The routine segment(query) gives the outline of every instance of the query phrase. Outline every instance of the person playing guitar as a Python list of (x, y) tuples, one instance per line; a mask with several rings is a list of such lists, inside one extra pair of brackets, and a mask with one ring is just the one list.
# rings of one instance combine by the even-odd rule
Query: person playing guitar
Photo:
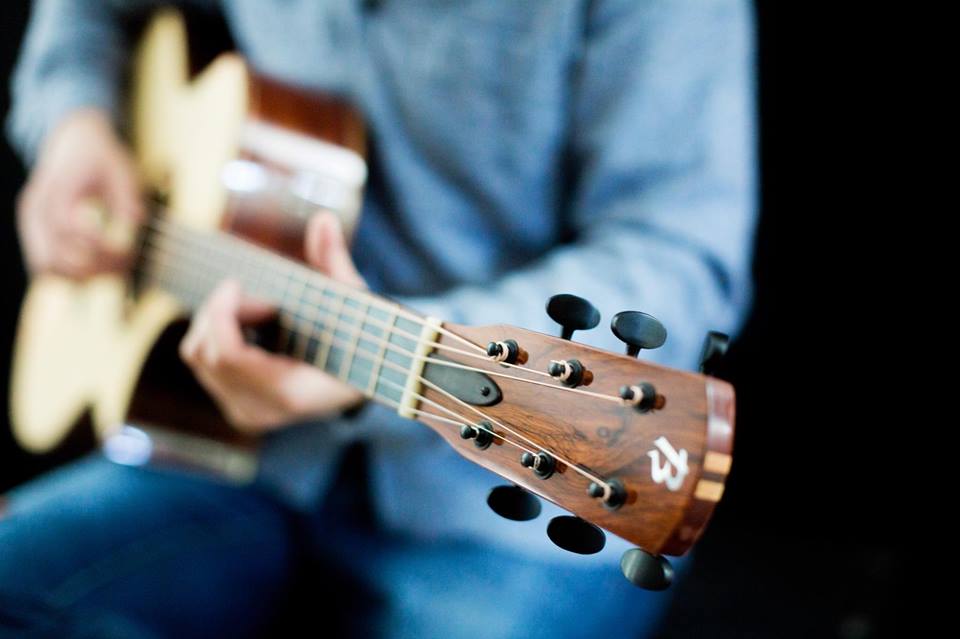
[[(286, 83), (343, 96), (362, 113), (369, 129), (369, 178), (360, 219), (349, 244), (336, 216), (318, 211), (307, 223), (303, 251), (309, 265), (338, 283), (374, 291), (425, 314), (468, 324), (512, 324), (551, 334), (557, 326), (543, 311), (544, 299), (561, 290), (588, 297), (606, 314), (639, 306), (667, 324), (671, 339), (649, 357), (662, 364), (692, 370), (706, 329), (737, 330), (749, 303), (750, 244), (755, 224), (751, 10), (743, 0), (708, 3), (611, 0), (542, 3), (483, 0), (445, 3), (347, 0), (285, 2), (237, 0), (218, 4), (240, 49), (257, 71)], [(497, 517), (481, 504), (498, 478), (454, 453), (440, 438), (374, 403), (351, 385), (297, 359), (262, 349), (245, 338), (244, 329), (274, 313), (233, 278), (220, 282), (195, 314), (178, 352), (235, 428), (262, 439), (261, 465), (253, 484), (240, 485), (197, 474), (119, 465), (95, 454), (13, 490), (0, 521), (0, 622), (30, 633), (86, 631), (85, 637), (257, 636), (274, 629), (306, 564), (317, 632), (330, 635), (392, 637), (645, 636), (655, 631), (665, 596), (632, 588), (610, 569), (626, 546), (615, 538), (591, 558), (567, 555), (533, 527)], [(16, 211), (22, 247), (30, 272), (84, 279), (130, 267), (133, 257), (110, 242), (80, 210), (90, 198), (102, 200), (112, 217), (140, 225), (149, 217), (135, 163), (121, 133), (119, 77), (128, 51), (123, 27), (130, 13), (155, 3), (101, 0), (36, 0), (14, 84), (14, 105), (8, 124), (11, 137), (31, 169)], [(593, 346), (622, 350), (613, 334), (582, 333)]]

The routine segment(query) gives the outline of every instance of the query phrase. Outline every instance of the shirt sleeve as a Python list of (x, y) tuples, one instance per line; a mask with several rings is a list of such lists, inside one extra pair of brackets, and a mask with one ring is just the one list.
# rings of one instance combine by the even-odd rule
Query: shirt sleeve
[[(556, 248), (541, 260), (485, 286), (463, 286), (434, 297), (410, 298), (398, 300), (441, 319), (477, 325), (505, 323), (556, 334), (559, 328), (544, 313), (545, 298), (562, 291), (585, 296), (601, 309), (606, 321), (618, 310), (643, 310), (659, 318), (669, 331), (666, 345), (644, 356), (675, 367), (694, 368), (704, 334), (711, 329), (734, 332), (743, 320), (750, 300), (750, 259), (755, 220), (755, 178), (752, 17), (748, 3), (740, 0), (709, 2), (640, 2), (626, 0), (594, 3), (587, 16), (583, 46), (574, 75), (569, 151), (573, 171), (566, 211), (575, 234), (574, 241)], [(575, 336), (597, 346), (620, 350), (623, 346), (604, 327)]]
[[(27, 165), (34, 162), (44, 137), (68, 113), (81, 108), (100, 108), (120, 119), (121, 81), (128, 60), (129, 44), (124, 31), (124, 19), (166, 3), (153, 0), (35, 0), (19, 60), (12, 78), (12, 107), (6, 124), (8, 137)], [(193, 0), (179, 4), (214, 5), (213, 1)]]

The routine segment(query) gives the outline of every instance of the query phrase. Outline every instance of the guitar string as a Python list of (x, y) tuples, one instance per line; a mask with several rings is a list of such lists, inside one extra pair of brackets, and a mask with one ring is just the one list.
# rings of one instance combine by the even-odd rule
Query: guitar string
[[(510, 430), (498, 421), (486, 415), (481, 411), (461, 400), (452, 394), (419, 375), (420, 382), (441, 393), (458, 403), (476, 412), (487, 420), (495, 424), (530, 443), (534, 449), (546, 451), (545, 447), (540, 446), (523, 436)], [(603, 488), (602, 499), (607, 500), (612, 494), (613, 488), (608, 482), (565, 459), (551, 452), (550, 455), (556, 460)], [(505, 442), (514, 446), (527, 453), (535, 455), (535, 450), (531, 450), (505, 437), (493, 430), (467, 421), (459, 423), (439, 416), (414, 409), (414, 411), (423, 414), (423, 416), (450, 422), (456, 425), (469, 425), (489, 433)], [(418, 393), (411, 393), (416, 397), (454, 416), (464, 419), (462, 415)], [(400, 385), (387, 381), (392, 385), (398, 386)], [(397, 403), (395, 408), (399, 408), (401, 404)]]
[[(417, 409), (410, 409), (415, 412), (446, 420), (457, 426), (472, 426), (524, 451), (534, 454), (535, 452), (495, 431), (478, 424), (470, 422), (465, 416), (413, 390), (410, 394), (419, 400), (458, 418), (458, 421), (453, 420)], [(406, 386), (385, 378), (381, 378), (379, 382), (384, 382), (402, 392), (406, 393)], [(408, 373), (404, 368), (390, 361), (382, 362), (400, 373)], [(381, 397), (371, 399), (387, 400), (394, 408), (401, 409), (401, 403), (381, 395)], [(424, 382), (429, 381), (418, 375), (419, 381)], [(543, 448), (534, 444), (534, 448), (539, 449)]]
[[(361, 297), (371, 304), (399, 315), (414, 323), (422, 326), (425, 322), (422, 318), (395, 303), (387, 301), (369, 292), (339, 282), (315, 270), (279, 255), (261, 246), (225, 232), (213, 232), (190, 229), (181, 224), (167, 220), (160, 216), (151, 216), (145, 224), (157, 231), (171, 235), (180, 232), (181, 238), (192, 242), (201, 241), (218, 249), (215, 243), (234, 244), (233, 248), (254, 254), (273, 263), (274, 267), (287, 273), (290, 277), (298, 276), (303, 280), (320, 282), (324, 288), (335, 288), (341, 290), (341, 295), (356, 298)], [(483, 347), (461, 336), (442, 327), (436, 327), (445, 335), (481, 352), (486, 352)], [(148, 233), (147, 240), (151, 237)]]
[[(489, 433), (494, 437), (527, 453), (536, 454), (536, 450), (547, 452), (558, 462), (563, 464), (579, 474), (603, 487), (605, 497), (609, 495), (612, 489), (606, 481), (590, 473), (571, 461), (541, 445), (465, 402), (418, 374), (416, 380), (447, 397), (456, 403), (474, 411), (484, 419), (498, 426), (511, 435), (528, 443), (534, 450), (516, 442), (500, 433), (471, 421), (463, 415), (415, 391), (411, 391), (410, 395), (461, 420), (455, 421), (415, 408), (410, 410), (416, 414), (446, 421), (459, 426), (469, 425)], [(371, 399), (399, 409), (402, 405), (394, 399), (375, 393), (368, 395)], [(381, 363), (403, 375), (408, 375), (410, 371), (406, 368), (388, 360)], [(405, 386), (391, 380), (381, 377), (376, 384), (384, 383), (403, 392), (407, 392)], [(370, 355), (360, 352), (358, 356), (369, 361), (374, 361)], [(295, 336), (312, 339), (311, 335), (306, 335), (293, 331)], [(343, 343), (345, 341), (334, 336), (333, 341)], [(335, 376), (347, 382), (338, 372)]]
[[(533, 445), (534, 451), (489, 428), (487, 428), (478, 423), (473, 423), (466, 419), (463, 415), (436, 402), (417, 392), (410, 393), (421, 401), (425, 402), (430, 405), (458, 418), (460, 421), (455, 423), (460, 426), (472, 426), (489, 434), (525, 452), (535, 454), (536, 449), (542, 450), (541, 446)], [(404, 390), (400, 385), (389, 380), (385, 380), (391, 385)], [(422, 376), (418, 376), (421, 382), (427, 381)], [(395, 408), (400, 408), (399, 402)], [(555, 455), (554, 455), (559, 460), (564, 461)], [(569, 464), (565, 460), (564, 464)]]
[[(486, 432), (493, 436), (526, 452), (532, 452), (525, 447), (513, 441), (501, 434), (486, 428), (479, 424), (472, 424), (462, 415), (416, 392), (410, 392), (417, 399), (452, 415), (458, 419), (454, 420), (419, 408), (407, 408), (412, 412), (417, 415), (460, 427), (465, 426), (472, 426)], [(378, 393), (374, 390), (363, 392), (369, 398), (395, 409), (400, 409), (403, 404), (386, 395)], [(385, 384), (403, 393), (407, 391), (405, 386), (384, 377), (378, 375), (375, 386)], [(380, 365), (385, 365), (403, 375), (408, 375), (408, 369), (388, 360), (383, 360)], [(305, 337), (309, 340), (314, 338), (290, 329), (291, 334), (295, 337)], [(374, 361), (372, 357), (361, 352), (360, 357), (369, 361)], [(163, 279), (163, 274), (154, 274), (152, 279), (157, 280)], [(333, 335), (332, 340), (342, 344), (342, 340)], [(339, 371), (335, 376), (347, 382)], [(370, 376), (376, 375), (375, 369), (371, 369)], [(204, 291), (201, 286), (199, 292), (203, 296)], [(302, 358), (306, 359), (306, 352)], [(195, 289), (200, 285), (195, 284)]]
[[(470, 425), (489, 433), (495, 437), (499, 437), (505, 442), (517, 447), (526, 452), (535, 453), (505, 438), (500, 434), (485, 428), (477, 424), (471, 424), (467, 422), (445, 418), (445, 417), (417, 409), (410, 409), (415, 413), (424, 419), (428, 419), (450, 424), (457, 426)], [(610, 484), (602, 480), (597, 481), (604, 489), (603, 499), (607, 499), (612, 490)], [(400, 409), (400, 403), (384, 398), (383, 403), (393, 408)], [(577, 466), (566, 464), (571, 468), (583, 474), (583, 471)]]
[[(419, 336), (394, 326), (387, 326), (386, 323), (372, 317), (368, 314), (358, 314), (352, 308), (346, 307), (346, 311), (351, 315), (358, 318), (364, 323), (381, 326), (415, 341), (419, 340)], [(437, 342), (433, 345), (439, 349), (460, 354), (469, 357), (479, 359), (486, 362), (492, 361), (486, 353), (485, 349), (468, 341), (469, 344), (479, 349), (480, 353), (465, 350)], [(169, 231), (182, 232), (180, 239), (195, 243), (205, 238), (198, 237), (199, 232), (184, 228), (177, 224), (168, 221), (164, 222), (170, 227), (162, 232), (172, 235)], [(303, 280), (304, 289), (315, 291), (321, 293), (326, 290), (326, 286), (321, 286), (319, 291), (312, 280), (324, 278), (326, 277), (311, 269), (306, 269), (307, 273)], [(498, 362), (499, 365), (508, 368), (512, 368), (553, 379), (547, 372), (518, 365), (505, 362)], [(404, 319), (423, 326), (423, 319), (411, 314), (405, 314)], [(360, 290), (341, 285), (352, 294)], [(385, 305), (393, 304), (399, 308), (403, 308), (391, 302), (380, 301), (380, 305)], [(456, 337), (456, 333), (448, 332), (444, 330), (443, 333)], [(211, 239), (218, 237), (220, 233), (216, 234), (209, 234)], [(312, 293), (307, 293), (311, 295), (311, 300), (315, 302), (317, 298), (313, 297)], [(324, 295), (317, 296), (322, 300)], [(375, 299), (380, 299), (371, 295)], [(160, 231), (159, 227), (155, 230)], [(336, 281), (327, 279), (331, 282)]]
[[(438, 392), (446, 396), (450, 399), (468, 409), (473, 411), (494, 424), (499, 426), (535, 447), (547, 452), (546, 447), (537, 445), (528, 438), (507, 428), (504, 424), (487, 415), (475, 407), (469, 404), (430, 381), (420, 376), (421, 383)], [(567, 466), (572, 470), (603, 487), (604, 492), (603, 499), (608, 499), (612, 494), (612, 487), (609, 483), (565, 459), (549, 451), (550, 455)]]
[[(448, 367), (483, 373), (489, 375), (541, 386), (551, 389), (580, 394), (623, 405), (623, 400), (619, 397), (582, 389), (556, 385), (480, 368), (445, 360), (430, 358), (433, 363)], [(329, 310), (320, 304), (303, 304), (306, 297), (301, 295), (295, 303), (300, 307), (305, 307), (314, 312), (319, 311), (332, 318), (335, 325), (334, 332), (339, 329), (343, 319), (344, 306), (335, 311)], [(423, 344), (435, 347), (439, 345), (436, 341), (425, 341), (420, 337), (406, 331), (396, 330), (384, 323), (378, 322), (381, 326), (386, 326), (384, 333), (397, 334), (418, 345)], [(416, 359), (424, 360), (424, 356), (417, 356), (411, 351), (404, 349), (390, 341), (386, 341), (384, 345), (388, 349)], [(361, 319), (357, 324), (342, 324), (351, 327), (358, 326), (363, 337), (370, 339), (371, 332), (362, 330), (362, 325), (368, 323), (365, 319)], [(517, 367), (524, 371), (537, 372), (532, 369)], [(186, 259), (196, 261), (194, 257), (188, 255)], [(164, 259), (154, 253), (154, 259)], [(283, 275), (273, 275), (273, 277), (282, 279)], [(492, 361), (488, 358), (483, 358), (487, 363)], [(311, 297), (309, 301), (313, 302), (316, 298)], [(167, 265), (171, 264), (168, 259)]]
[[(409, 375), (409, 368), (388, 360), (383, 360), (382, 364), (404, 376)], [(300, 332), (295, 329), (288, 329), (295, 337), (316, 340), (315, 335)], [(357, 355), (368, 363), (374, 361), (373, 354), (359, 349), (355, 356)], [(383, 377), (379, 377), (378, 384), (382, 382), (386, 383), (402, 391), (406, 388), (398, 383)], [(203, 297), (204, 291), (203, 286), (194, 280), (192, 287), (199, 297)], [(348, 342), (335, 335), (331, 339), (340, 349)], [(344, 376), (341, 368), (341, 372), (333, 373), (333, 371), (327, 371), (328, 373), (333, 374), (344, 382), (348, 382), (350, 375)], [(163, 287), (164, 273), (153, 275), (153, 280), (161, 280), (158, 284)], [(461, 414), (450, 412), (462, 419), (464, 418)], [(433, 401), (421, 396), (421, 398), (429, 402)], [(312, 363), (317, 364), (315, 356)], [(375, 371), (371, 369), (370, 374), (375, 374)], [(375, 394), (371, 398), (376, 399), (378, 398)], [(440, 407), (444, 410), (449, 410), (444, 407)]]
[[(619, 397), (586, 390), (542, 382), (495, 371), (488, 370), (448, 361), (431, 358), (432, 362), (439, 365), (481, 373), (545, 387), (551, 389), (574, 393), (608, 401), (622, 405), (624, 401)], [(385, 332), (399, 335), (419, 344), (424, 344), (435, 347), (442, 345), (435, 341), (424, 341), (420, 336), (412, 337), (412, 333), (388, 326)], [(423, 356), (416, 356), (413, 352), (402, 349), (394, 343), (387, 341), (385, 345), (388, 349), (414, 358), (423, 359)], [(320, 305), (314, 304), (313, 310), (318, 310), (331, 317), (334, 313)], [(525, 367), (513, 366), (520, 370), (544, 375), (550, 378), (549, 374)], [(341, 322), (343, 308), (341, 308), (334, 318), (334, 322), (337, 326), (333, 330), (337, 330)], [(198, 256), (187, 253), (186, 259), (195, 262), (199, 259), (201, 266), (207, 265)], [(154, 249), (167, 250), (165, 246), (148, 240)], [(358, 323), (361, 327), (360, 334), (369, 339), (370, 333), (362, 330), (362, 324), (371, 322), (365, 321)], [(284, 279), (284, 274), (270, 274), (275, 278)], [(487, 362), (493, 362), (489, 357), (480, 357)], [(170, 258), (176, 257), (176, 249), (174, 249)], [(303, 295), (299, 303), (302, 307)], [(243, 259), (238, 256), (232, 256), (236, 259)], [(321, 294), (318, 299), (325, 299)], [(310, 297), (311, 301), (318, 298)], [(350, 315), (357, 315), (351, 311)], [(448, 334), (456, 335), (452, 333), (444, 332)]]
[[(483, 418), (499, 426), (505, 431), (526, 442), (531, 446), (546, 452), (546, 448), (527, 437), (461, 400), (418, 374), (416, 377), (419, 382), (433, 389), (459, 404), (475, 412)], [(556, 460), (568, 466), (578, 473), (604, 487), (605, 494), (609, 494), (609, 485), (604, 480), (584, 470), (577, 465), (554, 452), (549, 452)], [(443, 406), (416, 392), (410, 393), (419, 399), (437, 407), (461, 419), (466, 419), (464, 416)], [(536, 454), (523, 446), (493, 431), (471, 423), (475, 427), (483, 429), (526, 452)], [(382, 364), (399, 372), (404, 375), (409, 375), (410, 371), (406, 368), (384, 359)], [(309, 339), (317, 339), (315, 335), (303, 334), (296, 331), (291, 331), (298, 337), (305, 337)], [(401, 388), (396, 382), (381, 377), (380, 381), (385, 382), (389, 385)], [(359, 356), (368, 361), (372, 361), (372, 357), (360, 351)], [(344, 340), (332, 335), (332, 340), (344, 345)], [(336, 376), (348, 383), (349, 373), (345, 380), (338, 372)], [(380, 399), (374, 394), (373, 399)], [(353, 358), (358, 354), (355, 350)]]
[[(395, 408), (399, 408), (401, 404), (392, 398), (374, 391), (363, 393), (374, 401), (383, 401), (389, 403)], [(404, 385), (381, 376), (377, 380), (377, 385), (386, 384), (402, 392), (407, 389)], [(409, 369), (385, 359), (382, 364), (404, 376), (409, 374)], [(170, 283), (164, 273), (151, 275), (152, 283), (161, 287)], [(206, 291), (201, 283), (195, 281), (192, 285), (186, 284), (194, 289), (190, 292), (202, 298)], [(294, 338), (317, 339), (310, 335), (301, 333), (293, 329), (288, 329)], [(348, 384), (349, 374), (345, 379), (341, 372), (336, 373), (323, 369), (327, 373), (333, 375), (342, 381)], [(359, 357), (368, 362), (375, 361), (372, 354), (360, 352)], [(474, 425), (464, 421), (463, 416), (457, 413), (451, 413), (462, 419), (454, 423), (459, 426), (466, 425)], [(308, 358), (305, 353), (303, 359), (319, 366), (316, 357)], [(344, 341), (334, 335), (332, 341), (342, 344)], [(375, 370), (371, 368), (370, 375), (376, 374)], [(503, 439), (503, 436), (497, 433), (492, 434)], [(430, 401), (427, 397), (422, 399)]]

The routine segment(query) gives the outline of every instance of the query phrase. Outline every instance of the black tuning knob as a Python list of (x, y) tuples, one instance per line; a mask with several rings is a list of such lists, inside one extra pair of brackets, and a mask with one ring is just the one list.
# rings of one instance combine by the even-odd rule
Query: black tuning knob
[(713, 375), (726, 352), (729, 344), (729, 336), (723, 333), (716, 331), (709, 331), (704, 341), (703, 347), (701, 352), (699, 369), (701, 373), (708, 375)]
[(557, 516), (552, 519), (547, 528), (547, 535), (554, 544), (567, 551), (579, 554), (595, 554), (605, 547), (605, 534), (600, 528), (578, 517), (572, 516)]
[(627, 354), (636, 357), (641, 349), (655, 349), (659, 347), (665, 342), (667, 335), (666, 329), (657, 319), (650, 315), (639, 311), (623, 311), (615, 315), (611, 322), (611, 330), (617, 338), (627, 344)]
[(496, 513), (505, 518), (516, 521), (529, 521), (539, 516), (542, 507), (538, 498), (518, 486), (498, 486), (491, 489), (487, 499), (488, 506)]
[(574, 331), (579, 330), (588, 330), (597, 326), (601, 318), (599, 311), (587, 300), (571, 294), (559, 294), (551, 297), (546, 306), (546, 311), (550, 318), (562, 326), (562, 339), (571, 339)]
[(648, 590), (660, 591), (668, 588), (673, 579), (674, 571), (672, 566), (667, 559), (662, 556), (656, 556), (638, 548), (633, 548), (624, 553), (621, 560), (621, 569), (625, 577), (636, 586)]

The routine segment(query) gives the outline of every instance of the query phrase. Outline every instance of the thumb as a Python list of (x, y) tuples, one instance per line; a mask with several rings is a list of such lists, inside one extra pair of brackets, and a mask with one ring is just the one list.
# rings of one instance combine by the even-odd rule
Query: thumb
[(333, 213), (317, 213), (309, 220), (306, 231), (305, 246), (306, 257), (310, 265), (336, 280), (349, 285), (364, 288), (366, 284), (353, 263), (339, 219)]
[(125, 158), (118, 158), (108, 169), (105, 176), (104, 194), (111, 215), (115, 218), (134, 224), (141, 221), (144, 216), (144, 208), (141, 196), (139, 180), (133, 168)]

